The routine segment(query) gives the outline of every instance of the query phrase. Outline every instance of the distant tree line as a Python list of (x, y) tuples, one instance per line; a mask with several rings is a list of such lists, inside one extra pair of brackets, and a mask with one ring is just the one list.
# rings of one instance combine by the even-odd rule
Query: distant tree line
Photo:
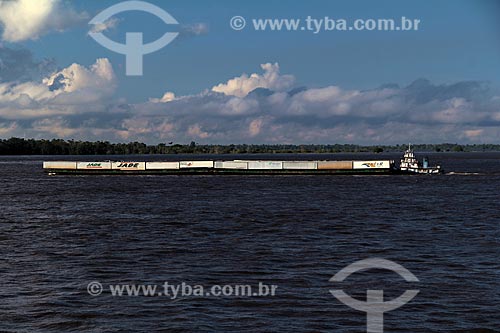
[[(275, 153), (341, 153), (364, 152), (378, 153), (387, 152), (400, 152), (408, 148), (406, 144), (397, 145), (369, 146), (346, 144), (314, 144), (299, 145), (277, 144), (258, 144), (203, 145), (193, 142), (186, 144), (161, 143), (156, 145), (148, 145), (139, 142), (121, 143), (112, 143), (105, 141), (94, 141), (96, 142), (57, 139), (47, 140), (24, 139), (20, 138), (11, 138), (9, 139), (0, 139), (0, 155), (118, 155), (141, 154), (252, 154)], [(412, 146), (415, 151), (436, 152), (471, 152), (500, 151), (500, 144), (475, 144), (463, 145), (448, 143), (441, 144), (417, 144)]]

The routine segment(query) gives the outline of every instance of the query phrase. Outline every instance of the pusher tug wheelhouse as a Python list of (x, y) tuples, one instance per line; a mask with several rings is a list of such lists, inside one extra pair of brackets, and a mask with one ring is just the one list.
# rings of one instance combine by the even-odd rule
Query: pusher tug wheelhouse
[(429, 166), (429, 162), (427, 157), (422, 158), (424, 159), (422, 165), (416, 158), (414, 154), (413, 150), (411, 150), (411, 144), (409, 144), (408, 148), (405, 152), (403, 157), (400, 162), (400, 171), (403, 173), (431, 174), (438, 174), (444, 172), (440, 165), (434, 166)]

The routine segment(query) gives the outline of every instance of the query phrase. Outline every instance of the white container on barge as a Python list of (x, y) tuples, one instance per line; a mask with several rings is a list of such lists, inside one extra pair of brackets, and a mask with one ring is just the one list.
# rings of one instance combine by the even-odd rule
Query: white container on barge
[(125, 171), (130, 170), (130, 171), (141, 170), (145, 170), (146, 168), (146, 162), (112, 162), (112, 166), (111, 164), (113, 170), (121, 170)]
[(218, 169), (248, 169), (248, 162), (242, 161), (217, 161), (214, 163), (214, 167)]
[(353, 169), (387, 169), (391, 168), (391, 164), (390, 161), (353, 161)]
[(179, 162), (146, 162), (146, 169), (149, 170), (164, 170), (175, 169), (179, 169)]
[(214, 161), (180, 161), (179, 164), (180, 168), (213, 168), (214, 166)]
[(43, 162), (43, 168), (46, 169), (69, 169), (73, 170), (77, 168), (77, 162), (65, 161), (46, 161), (48, 162)]
[(78, 162), (77, 165), (77, 169), (88, 170), (108, 170), (112, 169), (112, 163), (110, 162)]
[(283, 169), (296, 170), (314, 170), (318, 168), (318, 162), (314, 161), (283, 161)]
[(265, 169), (270, 170), (283, 169), (283, 162), (281, 161), (255, 161), (249, 160), (248, 163), (248, 169)]

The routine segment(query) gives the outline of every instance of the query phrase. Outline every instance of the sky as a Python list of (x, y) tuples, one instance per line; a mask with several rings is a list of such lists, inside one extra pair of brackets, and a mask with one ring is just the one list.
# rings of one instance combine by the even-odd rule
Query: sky
[[(42, 139), (106, 140), (113, 142), (139, 141), (151, 144), (166, 142), (212, 144), (246, 143), (293, 144), (310, 144), (347, 143), (375, 145), (405, 143), (500, 143), (500, 2), (495, 0), (341, 0), (277, 1), (273, 0), (235, 1), (152, 0), (147, 1), (170, 14), (179, 24), (167, 24), (154, 14), (142, 11), (128, 11), (117, 13), (99, 25), (90, 25), (89, 21), (108, 7), (125, 2), (113, 0), (0, 0), (0, 138), (19, 137)], [(167, 32), (179, 33), (171, 43), (156, 51), (142, 56), (142, 76), (127, 76), (126, 55), (108, 49), (91, 37), (92, 32), (99, 32), (112, 41), (125, 44), (127, 33), (142, 32), (144, 43), (154, 42)], [(343, 19), (350, 26), (357, 20), (393, 19), (398, 26), (402, 17), (419, 21), (418, 29), (385, 31), (369, 30), (327, 30), (324, 22), (334, 20), (338, 29)], [(301, 20), (298, 30), (256, 30), (254, 23), (259, 20)], [(243, 16), (247, 25), (240, 30), (231, 26), (232, 17)], [(305, 25), (308, 17), (322, 23), (321, 29)]]

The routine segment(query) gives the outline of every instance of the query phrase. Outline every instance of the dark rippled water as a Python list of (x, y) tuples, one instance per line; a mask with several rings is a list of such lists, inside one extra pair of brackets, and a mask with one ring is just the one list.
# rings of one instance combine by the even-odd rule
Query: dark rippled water
[[(500, 332), (500, 153), (455, 154), (431, 154), (431, 160), (440, 161), (445, 169), (454, 173), (438, 176), (47, 176), (42, 173), (41, 162), (59, 157), (1, 157), (0, 218), (0, 332), (366, 332), (366, 315), (341, 304), (328, 291), (334, 287), (362, 300), (368, 289), (384, 289), (387, 298), (397, 297), (407, 289), (419, 289), (420, 293), (408, 304), (385, 315), (385, 332)], [(185, 297), (172, 300), (167, 297), (112, 297), (106, 286), (120, 283), (162, 285), (166, 280), (171, 284), (213, 285), (266, 283), (279, 286), (274, 297)], [(406, 283), (395, 273), (380, 269), (354, 274), (340, 284), (334, 285), (328, 280), (343, 267), (358, 260), (374, 257), (389, 259), (403, 265), (420, 279), (418, 283)], [(90, 281), (99, 281), (106, 289), (100, 296), (89, 296), (87, 286)], [(322, 155), (322, 159), (369, 159), (368, 155)], [(377, 154), (376, 159), (399, 156)], [(146, 157), (117, 157), (142, 160)]]

